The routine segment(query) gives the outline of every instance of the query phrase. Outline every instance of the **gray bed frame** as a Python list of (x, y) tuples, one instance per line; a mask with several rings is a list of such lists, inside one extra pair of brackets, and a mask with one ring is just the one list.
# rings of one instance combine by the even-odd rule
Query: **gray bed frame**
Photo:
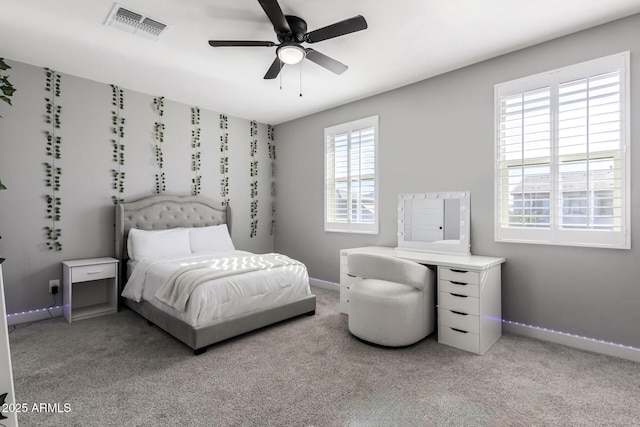
[[(220, 202), (199, 196), (178, 196), (156, 195), (131, 202), (116, 204), (115, 221), (115, 236), (116, 256), (119, 261), (121, 288), (126, 282), (128, 254), (127, 253), (127, 239), (130, 228), (136, 228), (146, 230), (155, 230), (179, 227), (196, 227), (217, 225), (226, 223), (231, 231), (229, 209)], [(201, 354), (211, 344), (294, 317), (305, 314), (315, 315), (316, 297), (311, 295), (288, 304), (234, 317), (219, 323), (200, 328), (196, 328), (162, 311), (145, 301), (139, 303), (125, 298), (121, 298), (122, 303), (146, 319), (150, 324), (154, 324), (183, 342), (193, 349), (195, 354)]]

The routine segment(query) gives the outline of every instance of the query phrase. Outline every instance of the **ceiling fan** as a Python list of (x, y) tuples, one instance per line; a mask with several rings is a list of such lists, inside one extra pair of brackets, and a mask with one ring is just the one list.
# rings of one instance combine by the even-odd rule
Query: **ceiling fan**
[(208, 41), (212, 47), (270, 47), (277, 46), (275, 59), (263, 79), (272, 79), (276, 78), (285, 64), (297, 64), (305, 58), (337, 74), (341, 74), (348, 69), (348, 66), (313, 49), (302, 47), (301, 42), (314, 43), (366, 29), (367, 25), (365, 18), (359, 15), (307, 33), (307, 24), (303, 19), (290, 15), (284, 15), (277, 0), (258, 0), (274, 28), (279, 43), (268, 41), (213, 40)]

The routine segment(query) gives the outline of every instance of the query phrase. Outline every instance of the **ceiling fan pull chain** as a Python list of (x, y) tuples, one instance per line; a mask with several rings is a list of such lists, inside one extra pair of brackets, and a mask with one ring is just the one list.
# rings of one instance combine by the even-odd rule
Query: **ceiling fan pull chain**
[(300, 78), (299, 83), (300, 91), (299, 96), (302, 97), (302, 62), (300, 62), (299, 66), (300, 74)]

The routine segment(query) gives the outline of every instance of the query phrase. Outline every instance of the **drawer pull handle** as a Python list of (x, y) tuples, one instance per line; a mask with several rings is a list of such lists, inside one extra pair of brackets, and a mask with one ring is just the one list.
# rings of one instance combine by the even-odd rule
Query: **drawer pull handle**
[(451, 293), (451, 295), (456, 297), (463, 298), (467, 298), (467, 296), (465, 295), (457, 294), (455, 293)]
[(465, 334), (469, 332), (463, 330), (451, 327), (451, 329), (460, 333), (464, 333)]
[(453, 281), (449, 281), (453, 284), (457, 285), (466, 286), (467, 284), (468, 283)]
[(451, 269), (452, 272), (459, 273), (467, 273), (469, 272), (465, 270), (455, 269)]
[(451, 312), (458, 315), (466, 316), (469, 314), (461, 312), (457, 311), (451, 310)]
[(91, 271), (88, 271), (87, 274), (98, 274), (102, 272), (102, 270), (95, 270)]
[(356, 276), (357, 278), (357, 276), (350, 274), (347, 273), (347, 276), (355, 278)]

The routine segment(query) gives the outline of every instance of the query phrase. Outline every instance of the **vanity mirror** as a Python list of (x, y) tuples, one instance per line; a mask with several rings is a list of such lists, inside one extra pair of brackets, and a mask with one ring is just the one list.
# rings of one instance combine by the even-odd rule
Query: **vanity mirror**
[(398, 196), (398, 249), (464, 255), (470, 255), (470, 191), (460, 192), (405, 193)]

